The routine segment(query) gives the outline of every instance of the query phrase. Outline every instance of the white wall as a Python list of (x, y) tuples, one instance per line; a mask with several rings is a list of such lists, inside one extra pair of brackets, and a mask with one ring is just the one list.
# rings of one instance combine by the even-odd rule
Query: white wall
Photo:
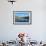
[[(43, 7), (44, 5), (43, 6), (43, 1), (41, 0), (17, 0), (15, 4), (14, 2), (14, 5), (13, 5), (6, 0), (0, 0), (0, 40), (9, 40), (13, 39), (14, 40), (17, 36), (18, 32), (25, 32), (31, 34), (32, 39), (38, 40), (38, 41), (42, 40), (46, 40), (46, 38), (43, 37), (45, 37), (44, 34), (46, 35), (45, 33), (46, 31), (45, 32), (46, 28), (44, 27), (46, 27), (45, 23), (46, 25), (45, 18), (46, 20), (45, 16), (46, 17), (44, 13), (45, 13), (45, 11)], [(20, 11), (27, 10), (29, 11), (30, 9), (32, 12), (32, 25), (13, 25), (13, 13), (12, 15), (13, 12), (11, 11), (15, 10), (13, 11), (17, 10), (15, 11), (22, 10)], [(43, 12), (43, 10), (44, 10), (44, 11)]]

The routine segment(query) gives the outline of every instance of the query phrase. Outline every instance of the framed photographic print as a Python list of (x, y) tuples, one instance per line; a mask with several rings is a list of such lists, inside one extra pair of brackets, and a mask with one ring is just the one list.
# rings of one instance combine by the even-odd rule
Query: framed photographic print
[(32, 11), (13, 11), (13, 24), (18, 25), (27, 25), (32, 24)]

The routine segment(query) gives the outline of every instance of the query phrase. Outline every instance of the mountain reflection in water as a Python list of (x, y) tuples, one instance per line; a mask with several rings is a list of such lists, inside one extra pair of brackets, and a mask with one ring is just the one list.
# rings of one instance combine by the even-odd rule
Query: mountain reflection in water
[(16, 16), (15, 19), (16, 22), (29, 22), (29, 16), (21, 17)]

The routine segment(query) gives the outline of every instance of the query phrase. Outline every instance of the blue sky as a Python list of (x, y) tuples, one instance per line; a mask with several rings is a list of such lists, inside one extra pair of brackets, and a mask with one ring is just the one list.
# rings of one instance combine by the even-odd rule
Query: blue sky
[(28, 16), (30, 14), (28, 13), (22, 12), (20, 13), (16, 13), (16, 16), (23, 16), (21, 17), (25, 16)]

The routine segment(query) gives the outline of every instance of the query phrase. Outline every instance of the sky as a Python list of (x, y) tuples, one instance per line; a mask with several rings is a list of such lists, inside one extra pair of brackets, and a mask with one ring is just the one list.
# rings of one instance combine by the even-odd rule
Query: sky
[(16, 12), (16, 16), (20, 16), (21, 17), (30, 15), (29, 14), (29, 12)]
[(16, 13), (16, 16), (20, 16), (21, 17), (30, 15), (27, 13)]

